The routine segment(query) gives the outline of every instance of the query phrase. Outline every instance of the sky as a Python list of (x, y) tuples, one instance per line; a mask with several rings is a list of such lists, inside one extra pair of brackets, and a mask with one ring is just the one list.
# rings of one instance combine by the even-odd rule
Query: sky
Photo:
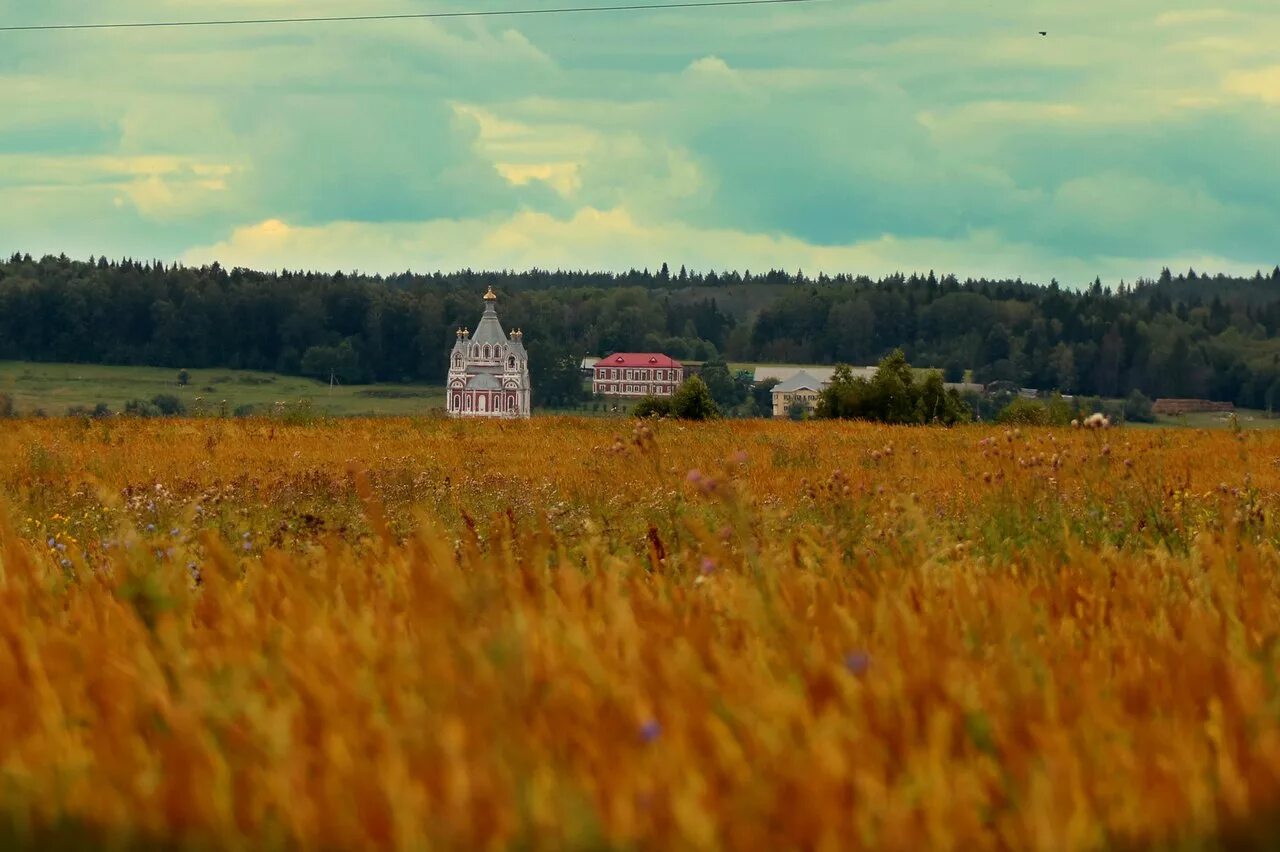
[[(379, 272), (525, 268), (612, 269), (671, 267), (868, 274), (923, 271), (1080, 284), (1157, 275), (1161, 267), (1247, 273), (1280, 263), (1280, 8), (1274, 0), (1198, 3), (1181, 0), (823, 0), (785, 6), (210, 29), (0, 33), (0, 250), (277, 268)], [(62, 0), (0, 0), (0, 25), (491, 9), (563, 5), (551, 0), (123, 0), (98, 5)]]

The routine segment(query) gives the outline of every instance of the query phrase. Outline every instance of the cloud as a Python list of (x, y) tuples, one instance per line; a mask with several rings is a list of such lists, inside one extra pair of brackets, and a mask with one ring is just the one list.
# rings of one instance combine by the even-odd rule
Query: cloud
[[(1188, 0), (1153, 0), (956, 4), (950, 0), (851, 0), (845, 3), (655, 13), (177, 31), (13, 35), (0, 55), (0, 242), (0, 249), (211, 257), (212, 250), (294, 266), (415, 267), (541, 263), (612, 267), (669, 261), (723, 265), (825, 265), (855, 271), (936, 267), (1068, 279), (1149, 272), (1167, 263), (1274, 264), (1280, 176), (1271, 165), (1280, 128), (1280, 66), (1270, 65), (1280, 30), (1273, 0), (1236, 0), (1221, 9)], [(17, 22), (84, 20), (82, 2), (0, 0), (0, 15)], [(119, 0), (109, 16), (136, 20), (193, 17), (190, 0)], [(296, 15), (298, 0), (227, 0), (218, 15)], [(311, 0), (308, 15), (349, 10), (344, 0)], [(385, 11), (421, 11), (421, 0), (388, 0)], [(432, 10), (472, 9), (468, 0), (437, 0)]]
[(1253, 70), (1237, 72), (1228, 76), (1225, 82), (1225, 88), (1230, 93), (1260, 100), (1269, 104), (1280, 104), (1280, 64)]
[[(992, 231), (977, 231), (953, 240), (904, 239), (888, 235), (850, 245), (824, 247), (783, 235), (694, 228), (671, 222), (644, 222), (625, 209), (601, 210), (584, 207), (565, 219), (528, 211), (504, 218), (384, 224), (344, 222), (301, 228), (274, 219), (237, 229), (225, 241), (189, 250), (181, 259), (188, 264), (220, 263), (270, 269), (308, 267), (390, 273), (406, 269), (541, 268), (626, 270), (633, 268), (655, 268), (665, 261), (701, 269), (803, 269), (811, 274), (849, 272), (877, 275), (933, 269), (955, 271), (962, 276), (1025, 277), (1046, 282), (1053, 277), (1072, 284), (1084, 284), (1101, 274), (1111, 280), (1155, 275), (1163, 261), (1152, 258), (1047, 256), (1035, 245), (1009, 243)], [(1256, 269), (1207, 253), (1182, 253), (1170, 259), (1172, 266), (1245, 271)]]

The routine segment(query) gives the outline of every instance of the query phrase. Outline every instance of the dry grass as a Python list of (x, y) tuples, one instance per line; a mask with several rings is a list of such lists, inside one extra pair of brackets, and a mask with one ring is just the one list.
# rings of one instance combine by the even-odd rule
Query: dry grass
[(264, 422), (17, 422), (0, 435), (0, 807), (17, 842), (39, 846), (68, 826), (97, 840), (250, 848), (1082, 848), (1247, 841), (1280, 801), (1280, 554), (1275, 524), (1280, 439), (1261, 433), (933, 430), (826, 424), (666, 425), (616, 436), (618, 423), (552, 420), (510, 424), (385, 421), (285, 427)]

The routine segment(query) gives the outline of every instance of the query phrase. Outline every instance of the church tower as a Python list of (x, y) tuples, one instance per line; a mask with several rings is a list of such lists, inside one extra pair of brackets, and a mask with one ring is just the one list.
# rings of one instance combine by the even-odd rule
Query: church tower
[(526, 418), (530, 416), (530, 388), (527, 353), (524, 347), (522, 331), (516, 329), (508, 337), (499, 321), (496, 308), (498, 298), (491, 285), (484, 296), (484, 311), (474, 333), (464, 328), (457, 329), (455, 345), (451, 351), (447, 383), (447, 412), (452, 417)]

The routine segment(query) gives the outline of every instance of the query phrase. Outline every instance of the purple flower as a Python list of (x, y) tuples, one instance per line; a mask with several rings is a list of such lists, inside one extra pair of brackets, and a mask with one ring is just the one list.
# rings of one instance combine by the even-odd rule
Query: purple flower
[(864, 675), (869, 668), (871, 660), (868, 654), (864, 651), (854, 651), (845, 655), (845, 666), (848, 671), (855, 675), (860, 676)]
[(146, 531), (153, 534), (156, 530), (156, 524), (148, 524), (146, 527)]
[(717, 566), (715, 560), (709, 557), (704, 557), (701, 562), (700, 569), (702, 574), (708, 575), (714, 572)]
[(645, 743), (652, 743), (661, 735), (662, 731), (660, 723), (655, 719), (650, 719), (641, 726), (640, 731), (641, 740)]
[(47, 541), (48, 547), (53, 548), (55, 547), (57, 543), (55, 538), (50, 537)]

